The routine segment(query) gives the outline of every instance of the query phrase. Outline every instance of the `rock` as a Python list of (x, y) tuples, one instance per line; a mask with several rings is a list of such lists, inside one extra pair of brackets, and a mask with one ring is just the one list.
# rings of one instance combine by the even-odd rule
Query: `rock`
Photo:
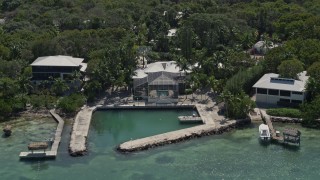
[(7, 135), (7, 137), (11, 135), (12, 132), (11, 127), (12, 129), (11, 125), (6, 125), (3, 129), (3, 131), (5, 135), (6, 137)]

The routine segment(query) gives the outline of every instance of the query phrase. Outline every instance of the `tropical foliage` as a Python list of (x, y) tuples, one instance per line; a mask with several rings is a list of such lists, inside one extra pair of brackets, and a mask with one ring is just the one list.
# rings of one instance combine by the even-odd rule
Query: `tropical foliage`
[[(200, 88), (210, 87), (218, 94), (225, 90), (236, 96), (242, 96), (242, 91), (249, 93), (249, 88), (256, 78), (263, 73), (269, 72), (277, 73), (283, 70), (278, 66), (287, 60), (295, 59), (304, 65), (297, 70), (304, 70), (320, 61), (320, 2), (315, 0), (266, 0), (262, 1), (230, 0), (223, 1), (219, 0), (186, 0), (182, 1), (174, 0), (111, 0), (107, 1), (97, 0), (34, 0), (30, 1), (18, 0), (0, 0), (0, 107), (0, 116), (7, 116), (24, 109), (27, 103), (42, 107), (51, 107), (51, 99), (57, 99), (68, 94), (77, 92), (77, 88), (66, 82), (56, 80), (52, 83), (44, 82), (39, 85), (32, 84), (29, 64), (38, 57), (58, 54), (84, 58), (88, 64), (87, 81), (83, 86), (84, 94), (89, 100), (93, 100), (109, 88), (125, 87), (130, 91), (131, 83), (130, 78), (137, 64), (136, 60), (139, 55), (139, 48), (148, 47), (143, 56), (151, 61), (162, 60), (175, 60), (185, 70), (194, 65), (191, 81), (193, 91)], [(256, 67), (257, 61), (251, 58), (246, 52), (259, 40), (278, 44), (277, 48), (269, 49), (263, 61)], [(311, 79), (308, 88), (312, 90), (313, 97), (320, 93), (317, 78), (310, 68)], [(176, 36), (167, 37), (168, 29), (177, 29)], [(39, 100), (47, 103), (35, 103), (34, 96), (43, 97)], [(284, 63), (281, 67), (288, 68), (288, 64)]]
[(300, 118), (302, 117), (302, 114), (300, 110), (299, 109), (287, 108), (278, 108), (274, 109), (269, 109), (267, 110), (267, 114), (273, 116), (285, 117)]

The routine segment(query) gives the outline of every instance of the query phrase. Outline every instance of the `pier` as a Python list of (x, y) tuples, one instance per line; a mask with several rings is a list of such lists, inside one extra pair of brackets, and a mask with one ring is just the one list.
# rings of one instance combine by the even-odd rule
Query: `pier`
[(283, 137), (279, 135), (280, 136), (277, 136), (276, 131), (273, 126), (271, 119), (269, 115), (265, 114), (265, 117), (264, 115), (266, 123), (268, 126), (270, 130), (271, 138), (274, 140), (279, 141), (283, 141)]
[(71, 138), (69, 146), (69, 151), (72, 156), (76, 156), (83, 155), (87, 152), (86, 144), (87, 142), (87, 138), (89, 131), (91, 120), (92, 114), (96, 107), (92, 107), (92, 108), (86, 106), (80, 110), (78, 113), (75, 119), (72, 129)]
[(218, 116), (216, 106), (209, 108), (206, 105), (198, 104), (195, 106), (204, 124), (189, 128), (179, 130), (161, 134), (144, 138), (128, 141), (121, 144), (116, 149), (121, 152), (130, 152), (139, 151), (167, 144), (170, 144), (193, 138), (198, 137), (214, 134), (220, 134), (224, 132), (234, 128), (239, 124), (244, 123), (250, 121), (246, 119), (244, 120), (230, 120), (226, 121), (223, 116)]
[(21, 160), (22, 159), (26, 159), (41, 158), (54, 158), (57, 156), (57, 152), (60, 144), (62, 131), (63, 131), (64, 123), (63, 119), (57, 114), (56, 115), (55, 110), (50, 110), (50, 113), (54, 119), (58, 124), (58, 126), (57, 126), (54, 138), (51, 148), (51, 150), (47, 151), (35, 151), (21, 152), (19, 156)]
[(275, 130), (271, 120), (270, 116), (266, 114), (267, 113), (263, 110), (260, 110), (261, 114), (269, 128), (270, 129), (271, 139), (276, 141), (280, 143), (286, 143), (284, 144), (291, 143), (300, 145), (300, 136), (301, 134), (299, 130), (295, 129), (285, 129), (283, 132), (283, 136), (279, 135), (277, 135), (276, 130)]

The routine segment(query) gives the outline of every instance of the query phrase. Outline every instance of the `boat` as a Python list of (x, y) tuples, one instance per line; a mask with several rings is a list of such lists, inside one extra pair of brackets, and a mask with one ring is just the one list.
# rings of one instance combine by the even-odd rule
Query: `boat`
[(269, 140), (271, 139), (269, 127), (267, 125), (263, 124), (262, 123), (259, 127), (259, 135), (261, 140)]

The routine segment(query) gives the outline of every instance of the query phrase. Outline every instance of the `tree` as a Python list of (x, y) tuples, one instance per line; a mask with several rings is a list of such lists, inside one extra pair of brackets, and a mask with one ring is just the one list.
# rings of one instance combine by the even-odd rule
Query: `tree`
[(72, 94), (72, 95), (64, 97), (60, 100), (58, 104), (58, 108), (60, 108), (63, 112), (68, 113), (73, 113), (77, 111), (84, 103), (85, 101), (85, 97), (83, 95), (79, 94)]
[(295, 60), (288, 60), (284, 61), (278, 66), (278, 70), (280, 75), (280, 77), (286, 78), (290, 78), (297, 79), (297, 74), (303, 71), (304, 70), (303, 66), (304, 66), (302, 62), (294, 59)]
[(308, 75), (316, 80), (318, 80), (320, 83), (320, 62), (316, 62), (312, 64), (307, 70)]
[(60, 96), (64, 94), (69, 88), (69, 87), (66, 83), (65, 81), (60, 78), (56, 78), (56, 80), (55, 78), (51, 88), (52, 92), (58, 96)]
[(178, 33), (178, 36), (180, 40), (180, 44), (182, 55), (188, 62), (190, 62), (192, 58), (193, 52), (193, 39), (194, 33), (192, 29), (192, 27), (188, 26), (184, 27), (182, 27)]
[(268, 52), (265, 57), (265, 59), (263, 62), (264, 67), (265, 71), (265, 72), (270, 73), (276, 73), (278, 69), (277, 69), (279, 65), (280, 65), (282, 61), (291, 59), (292, 57), (293, 59), (293, 54), (289, 52), (288, 51), (285, 47), (276, 47), (278, 48), (274, 48), (269, 51)]
[(306, 90), (308, 93), (307, 100), (309, 101), (313, 99), (317, 96), (320, 95), (320, 84), (319, 80), (312, 77), (309, 77), (308, 81), (306, 85)]
[(303, 119), (302, 124), (306, 126), (313, 127), (318, 127), (318, 129), (320, 125), (316, 120), (320, 118), (320, 110), (319, 112), (320, 106), (320, 96), (317, 96), (313, 101), (309, 103), (303, 104), (302, 109), (302, 115)]
[(95, 80), (91, 80), (87, 82), (84, 87), (84, 91), (87, 96), (88, 100), (90, 101), (94, 100), (97, 96), (97, 93), (99, 96), (102, 89), (102, 85), (99, 81)]
[(220, 94), (220, 98), (225, 102), (226, 113), (226, 117), (229, 118), (241, 119), (242, 118), (247, 118), (249, 112), (256, 106), (254, 101), (251, 100), (249, 96), (242, 92), (240, 94), (234, 95), (227, 91), (224, 92)]
[(309, 100), (313, 99), (317, 96), (320, 95), (320, 62), (315, 62), (308, 68), (307, 72), (310, 77), (309, 78), (306, 87), (306, 91), (307, 89), (308, 95), (309, 95), (307, 99)]

